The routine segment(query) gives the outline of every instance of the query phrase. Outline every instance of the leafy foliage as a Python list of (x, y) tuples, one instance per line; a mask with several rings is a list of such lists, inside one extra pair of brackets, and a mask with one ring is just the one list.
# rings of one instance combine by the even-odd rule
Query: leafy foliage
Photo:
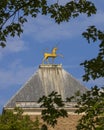
[(104, 128), (104, 88), (100, 89), (96, 86), (89, 91), (81, 96), (79, 100), (79, 97), (77, 101), (77, 106), (75, 106), (79, 109), (76, 110), (76, 113), (81, 114), (79, 113), (83, 113), (83, 115), (81, 119), (80, 118), (79, 123), (77, 127), (77, 130), (103, 130)]
[(0, 114), (0, 130), (40, 130), (39, 126), (40, 124), (38, 119), (35, 120), (37, 121), (33, 122), (30, 118), (30, 117), (26, 115), (26, 116), (21, 115), (23, 114), (23, 110), (19, 108), (15, 108), (14, 114), (13, 111), (9, 110), (5, 111), (1, 116)]
[(24, 23), (28, 21), (28, 16), (30, 16), (34, 18), (36, 18), (39, 13), (43, 14), (41, 15), (45, 15), (49, 14), (51, 18), (52, 18), (56, 21), (55, 22), (59, 24), (61, 22), (65, 21), (69, 21), (70, 18), (74, 18), (78, 16), (82, 13), (84, 13), (88, 15), (86, 16), (91, 16), (91, 14), (95, 14), (96, 12), (96, 8), (92, 2), (85, 0), (80, 0), (67, 2), (66, 5), (61, 5), (57, 2), (52, 4), (46, 4), (48, 3), (47, 0), (4, 0), (6, 1), (2, 0), (0, 2), (0, 39), (0, 45), (3, 47), (5, 47), (7, 38), (9, 36), (13, 37), (17, 35), (18, 36), (20, 36), (23, 31), (23, 27)]
[[(0, 3), (0, 46), (5, 47), (6, 45), (8, 35), (12, 37), (16, 36), (20, 36), (23, 31), (23, 27), (24, 23), (28, 21), (28, 16), (34, 17), (35, 19), (40, 12), (43, 15), (48, 15), (55, 20), (55, 22), (59, 24), (64, 21), (68, 22), (71, 18), (75, 18), (77, 17), (82, 13), (86, 14), (89, 18), (92, 14), (96, 14), (97, 9), (93, 3), (87, 0), (76, 0), (68, 2), (64, 5), (61, 5), (57, 2), (52, 4), (48, 4), (47, 0), (1, 0)], [(75, 99), (76, 99), (78, 104), (77, 106), (78, 110), (75, 112), (80, 113), (85, 113), (80, 120), (78, 125), (77, 128), (79, 130), (83, 129), (84, 130), (92, 129), (97, 130), (103, 130), (104, 128), (104, 88), (102, 88), (102, 92), (99, 88), (95, 87), (91, 89), (91, 90), (84, 94), (79, 98), (79, 93), (76, 94)], [(93, 42), (100, 41), (99, 47), (99, 51), (97, 57), (90, 60), (85, 60), (85, 62), (80, 64), (83, 65), (85, 70), (85, 74), (83, 76), (83, 80), (89, 81), (87, 80), (94, 79), (101, 77), (104, 77), (104, 33), (100, 30), (98, 30), (95, 26), (91, 26), (82, 34), (88, 41), (89, 44), (92, 40)], [(46, 108), (42, 110), (42, 119), (50, 125), (54, 127), (57, 123), (57, 119), (60, 117), (67, 117), (67, 112), (63, 109), (64, 105), (60, 95), (57, 94), (57, 92), (52, 92), (48, 97), (44, 96), (40, 98), (39, 103), (42, 103), (41, 106)], [(32, 122), (28, 116), (22, 116), (22, 112), (23, 113), (20, 109), (16, 109), (16, 113), (14, 115), (12, 111), (8, 111), (2, 115), (0, 117), (0, 130), (39, 130), (39, 121), (37, 120), (36, 122)], [(48, 127), (44, 124), (41, 129), (46, 130)], [(73, 98), (68, 98), (68, 101), (71, 101)]]
[(99, 51), (97, 57), (92, 59), (88, 61), (89, 60), (85, 60), (84, 63), (82, 63), (80, 64), (84, 66), (85, 74), (83, 76), (83, 80), (86, 80), (87, 81), (91, 79), (91, 78), (94, 79), (101, 77), (104, 77), (104, 32), (103, 32), (99, 30), (97, 30), (95, 26), (91, 26), (86, 30), (87, 31), (82, 34), (88, 41), (90, 43), (91, 40), (94, 42), (98, 40), (102, 43), (99, 44)]
[(67, 116), (67, 111), (63, 109), (64, 105), (63, 101), (62, 100), (61, 95), (58, 95), (58, 93), (53, 91), (52, 93), (47, 96), (43, 96), (43, 97), (39, 99), (39, 103), (43, 103), (41, 105), (41, 107), (45, 107), (44, 108), (42, 111), (42, 118), (45, 122), (53, 127), (57, 124), (57, 119), (60, 117), (67, 117), (68, 115)]
[[(79, 114), (82, 114), (82, 118), (80, 119), (76, 128), (78, 130), (103, 130), (104, 128), (104, 88), (99, 88), (96, 86), (95, 86), (85, 93), (81, 95), (80, 92), (81, 91), (76, 92), (72, 97), (67, 98), (66, 102), (71, 102), (74, 98), (74, 102), (75, 100), (77, 104), (75, 107), (78, 109), (75, 112)], [(41, 107), (45, 107), (46, 108), (42, 110), (42, 119), (48, 124), (54, 127), (57, 123), (57, 119), (60, 117), (67, 117), (67, 111), (63, 109), (61, 112), (61, 107), (64, 107), (65, 103), (64, 105), (63, 102), (61, 98), (61, 95), (58, 95), (57, 92), (52, 92), (51, 94), (46, 97), (47, 96), (42, 96), (44, 97), (40, 98), (39, 103), (43, 103), (41, 105)], [(43, 130), (47, 130), (48, 129), (46, 125), (43, 125)], [(59, 107), (60, 109), (57, 108)]]

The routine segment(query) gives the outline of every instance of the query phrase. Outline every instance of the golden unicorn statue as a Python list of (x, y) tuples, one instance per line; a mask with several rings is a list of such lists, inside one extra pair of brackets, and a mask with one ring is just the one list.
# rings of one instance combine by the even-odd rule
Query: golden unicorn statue
[(63, 57), (64, 56), (60, 54), (56, 54), (56, 51), (59, 49), (55, 47), (53, 48), (51, 53), (44, 53), (44, 57), (42, 63), (43, 65), (45, 60), (49, 65), (49, 63), (48, 58), (52, 58), (52, 63), (54, 63), (54, 59), (58, 56), (59, 56)]

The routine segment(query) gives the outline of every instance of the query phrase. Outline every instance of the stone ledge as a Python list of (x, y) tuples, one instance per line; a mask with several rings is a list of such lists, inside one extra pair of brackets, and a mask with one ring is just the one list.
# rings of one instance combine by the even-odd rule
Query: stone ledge
[(39, 68), (58, 68), (62, 69), (62, 64), (43, 64), (39, 65)]

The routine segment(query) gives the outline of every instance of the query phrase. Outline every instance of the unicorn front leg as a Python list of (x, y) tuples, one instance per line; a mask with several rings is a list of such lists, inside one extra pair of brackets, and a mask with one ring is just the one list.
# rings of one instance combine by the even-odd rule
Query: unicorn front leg
[(52, 57), (52, 65), (54, 62), (54, 57)]

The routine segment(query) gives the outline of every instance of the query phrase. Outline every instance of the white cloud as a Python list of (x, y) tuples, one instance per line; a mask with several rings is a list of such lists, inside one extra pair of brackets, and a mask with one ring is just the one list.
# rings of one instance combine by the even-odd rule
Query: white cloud
[(103, 87), (104, 85), (104, 78), (99, 78), (95, 80), (90, 80), (87, 82), (83, 82), (82, 79), (79, 79), (85, 86), (90, 87), (90, 88), (95, 86), (96, 85), (99, 87)]
[(27, 28), (24, 28), (24, 36), (28, 36), (32, 37), (35, 41), (42, 42), (49, 41), (50, 39), (50, 41), (59, 39), (63, 39), (72, 37), (73, 35), (72, 31), (75, 29), (71, 26), (73, 25), (68, 23), (63, 23), (59, 25), (54, 23), (54, 21), (52, 21), (49, 17), (45, 16), (39, 16), (34, 20), (32, 20), (28, 23), (26, 25)]
[(25, 44), (27, 43), (23, 43), (25, 42), (20, 38), (10, 38), (12, 39), (8, 39), (7, 42), (6, 47), (4, 48), (0, 48), (0, 59), (2, 59), (2, 57), (9, 54), (10, 53), (17, 53), (22, 51), (27, 50), (27, 48)]
[(98, 26), (104, 26), (104, 17), (103, 19), (104, 15), (104, 12), (102, 11), (98, 11), (97, 14), (96, 14), (91, 17), (89, 17), (89, 18), (84, 16), (84, 18), (81, 25), (82, 27), (85, 26), (95, 25)]
[(97, 78), (99, 79), (89, 81), (89, 84), (97, 85), (101, 87), (104, 86), (104, 78)]
[(80, 67), (81, 66), (74, 64), (76, 65), (64, 65), (63, 68), (66, 69), (76, 69)]
[(49, 41), (51, 41), (55, 39), (55, 40), (62, 39), (66, 39), (75, 38), (77, 36), (81, 35), (82, 32), (85, 31), (86, 28), (91, 25), (102, 26), (104, 25), (104, 21), (103, 16), (104, 18), (104, 12), (100, 12), (102, 11), (98, 12), (95, 16), (94, 14), (93, 16), (88, 18), (87, 16), (83, 15), (80, 16), (80, 17), (73, 20), (71, 20), (68, 22), (64, 22), (59, 25), (52, 20), (52, 19), (48, 17), (50, 16), (43, 16), (39, 15), (36, 19), (32, 19), (30, 18), (29, 22), (25, 25), (24, 30), (24, 36), (32, 37), (35, 40), (33, 41), (43, 42), (51, 40)]
[(57, 3), (63, 5), (70, 1), (72, 0), (50, 0), (52, 1), (48, 0), (47, 1), (47, 2), (49, 5), (52, 4), (59, 2)]
[(23, 84), (27, 79), (28, 81), (29, 76), (31, 76), (35, 70), (34, 69), (33, 67), (26, 67), (22, 65), (21, 66), (20, 60), (18, 60), (14, 61), (14, 62), (9, 65), (11, 66), (8, 66), (8, 68), (4, 70), (4, 69), (1, 68), (0, 71), (0, 88), (5, 88), (9, 87), (13, 85), (19, 85)]
[(11, 52), (19, 52), (24, 50), (27, 49), (23, 40), (19, 39), (10, 39), (7, 44), (6, 51)]
[(2, 53), (2, 49), (0, 49), (0, 61), (2, 59), (3, 55)]

